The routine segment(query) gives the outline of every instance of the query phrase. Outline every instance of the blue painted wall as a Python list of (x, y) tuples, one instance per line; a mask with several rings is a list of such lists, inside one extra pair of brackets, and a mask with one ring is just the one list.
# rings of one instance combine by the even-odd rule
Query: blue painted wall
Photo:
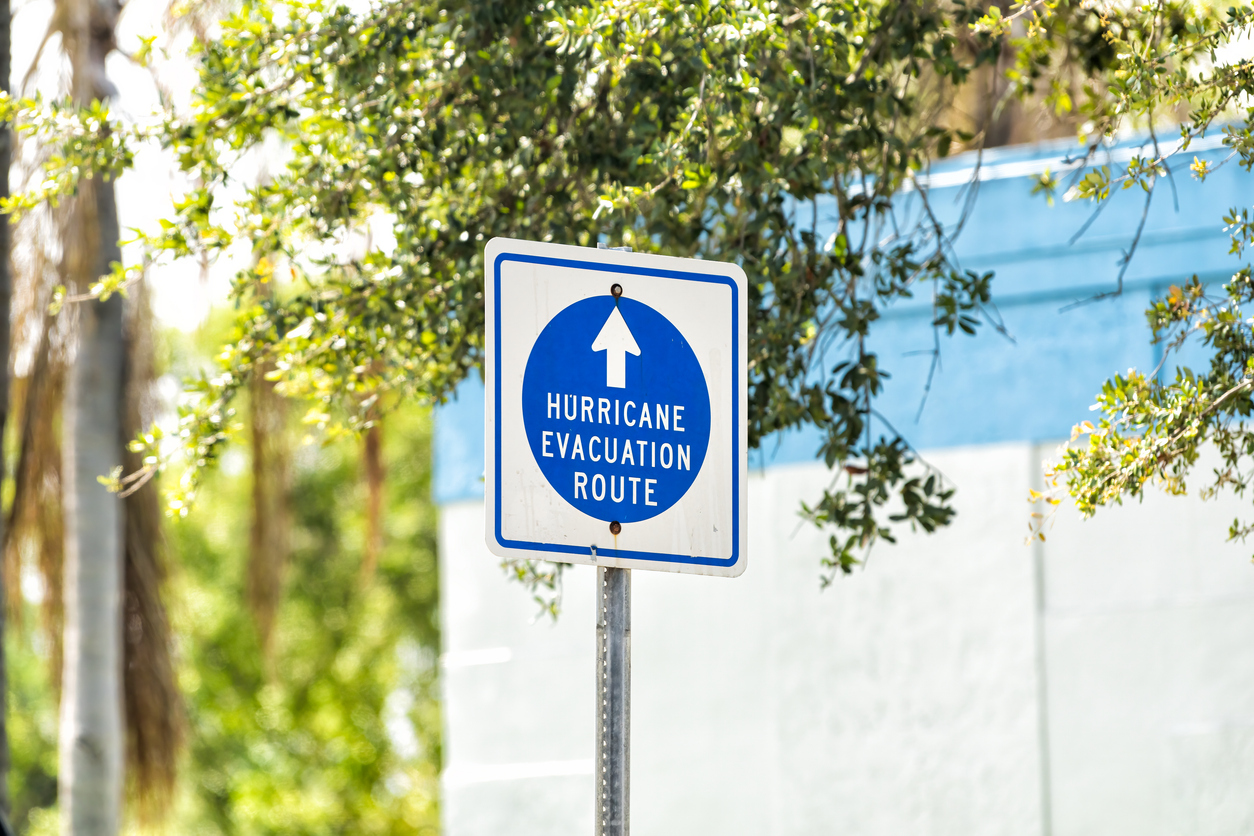
[[(876, 408), (919, 449), (1011, 441), (1033, 441), (1061, 438), (1089, 415), (1088, 408), (1104, 379), (1133, 367), (1148, 371), (1161, 359), (1151, 342), (1143, 313), (1152, 298), (1197, 272), (1204, 280), (1223, 281), (1242, 264), (1230, 255), (1221, 217), (1230, 206), (1248, 206), (1254, 193), (1254, 176), (1229, 163), (1200, 184), (1186, 172), (1194, 154), (1218, 164), (1227, 151), (1195, 147), (1175, 161), (1174, 183), (1161, 182), (1155, 192), (1140, 245), (1125, 276), (1122, 295), (1064, 310), (1069, 305), (1114, 288), (1120, 259), (1132, 240), (1145, 203), (1138, 187), (1117, 195), (1078, 241), (1070, 241), (1093, 213), (1091, 204), (1059, 201), (1053, 206), (1030, 194), (1033, 173), (1065, 171), (1076, 144), (1067, 142), (997, 150), (983, 155), (977, 198), (956, 247), (966, 269), (995, 272), (994, 299), (1010, 334), (1009, 340), (986, 326), (975, 336), (941, 337), (941, 364), (920, 416), (932, 345), (930, 287), (919, 287), (919, 297), (896, 304), (874, 328), (872, 346), (892, 378)], [(476, 377), (461, 386), (455, 398), (436, 412), (434, 497), (440, 503), (483, 496), (483, 388)], [(930, 199), (933, 210), (951, 224), (959, 218), (975, 158), (964, 154), (932, 169)], [(813, 429), (777, 434), (750, 455), (752, 467), (812, 460), (819, 444)], [(824, 239), (834, 228), (831, 209), (819, 204), (817, 231)], [(1145, 146), (1142, 139), (1110, 150), (1114, 162)], [(1186, 350), (1181, 361), (1202, 368), (1206, 355)], [(903, 201), (903, 213), (919, 212), (918, 197)], [(844, 350), (836, 345), (827, 355), (834, 364)], [(808, 204), (798, 209), (802, 218), (813, 212)]]

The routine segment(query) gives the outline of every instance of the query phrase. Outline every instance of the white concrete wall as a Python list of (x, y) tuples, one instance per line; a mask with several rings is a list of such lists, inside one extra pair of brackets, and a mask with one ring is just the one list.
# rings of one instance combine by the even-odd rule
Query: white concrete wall
[[(1029, 508), (1025, 499), (1042, 451), (1025, 443), (937, 451), (927, 457), (958, 485), (959, 517), (951, 528), (933, 536), (905, 534), (897, 547), (877, 547), (867, 566), (820, 592), (817, 579), (827, 536), (797, 518), (798, 502), (815, 496), (831, 476), (817, 464), (777, 467), (750, 479), (750, 565), (744, 577), (730, 580), (635, 572), (633, 579), (632, 827), (636, 834), (978, 836), (982, 834), (1152, 836), (1254, 834), (1254, 549), (1224, 543), (1227, 523), (1249, 503), (1154, 496), (1143, 505), (1114, 509), (1083, 525), (1064, 509), (1042, 545), (1025, 546)], [(441, 533), (447, 736), (444, 811), (447, 836), (586, 836), (592, 832), (593, 670), (593, 570), (577, 566), (567, 572), (563, 614), (557, 625), (540, 618), (521, 586), (507, 581), (483, 543), (482, 502), (445, 505)]]
[[(1228, 497), (1210, 502), (1155, 493), (1142, 503), (1102, 512), (1086, 523), (1073, 513), (1061, 514), (1042, 551), (1045, 583), (1050, 772), (1054, 834), (1228, 835), (1254, 834), (1254, 568), (1249, 561), (1254, 545), (1225, 543), (1228, 527), (1234, 517), (1254, 515), (1252, 503)], [(1199, 487), (1212, 466), (1204, 460), (1197, 469)]]

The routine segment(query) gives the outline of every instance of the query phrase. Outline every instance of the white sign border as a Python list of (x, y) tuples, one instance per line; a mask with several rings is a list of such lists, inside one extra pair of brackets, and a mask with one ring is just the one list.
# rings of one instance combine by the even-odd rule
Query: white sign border
[[(730, 577), (740, 576), (747, 566), (748, 531), (747, 322), (747, 276), (737, 264), (494, 237), (486, 243), (484, 254), (485, 345), (485, 540), (491, 553), (509, 559), (544, 559), (558, 562)], [(730, 558), (703, 557), (617, 549), (597, 544), (584, 546), (511, 540), (502, 537), (500, 505), (500, 404), (499, 353), (501, 264), (509, 260), (625, 275), (645, 275), (653, 277), (724, 284), (732, 289), (732, 381), (734, 410), (732, 440), (732, 523), (734, 528)]]

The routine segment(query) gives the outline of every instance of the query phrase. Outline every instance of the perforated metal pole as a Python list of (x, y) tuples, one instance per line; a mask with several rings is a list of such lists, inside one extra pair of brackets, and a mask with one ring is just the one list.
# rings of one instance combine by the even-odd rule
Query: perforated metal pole
[(597, 567), (597, 616), (597, 693), (598, 699), (596, 756), (595, 760), (596, 836), (629, 836), (630, 655), (630, 570)]

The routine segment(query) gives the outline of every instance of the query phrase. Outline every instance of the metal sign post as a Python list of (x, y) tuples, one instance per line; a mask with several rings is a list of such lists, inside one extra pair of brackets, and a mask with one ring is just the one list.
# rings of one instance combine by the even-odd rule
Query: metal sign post
[(630, 655), (630, 569), (597, 567), (597, 644), (598, 648), (597, 679), (598, 702), (596, 755), (594, 763), (596, 836), (628, 836), (629, 830)]

